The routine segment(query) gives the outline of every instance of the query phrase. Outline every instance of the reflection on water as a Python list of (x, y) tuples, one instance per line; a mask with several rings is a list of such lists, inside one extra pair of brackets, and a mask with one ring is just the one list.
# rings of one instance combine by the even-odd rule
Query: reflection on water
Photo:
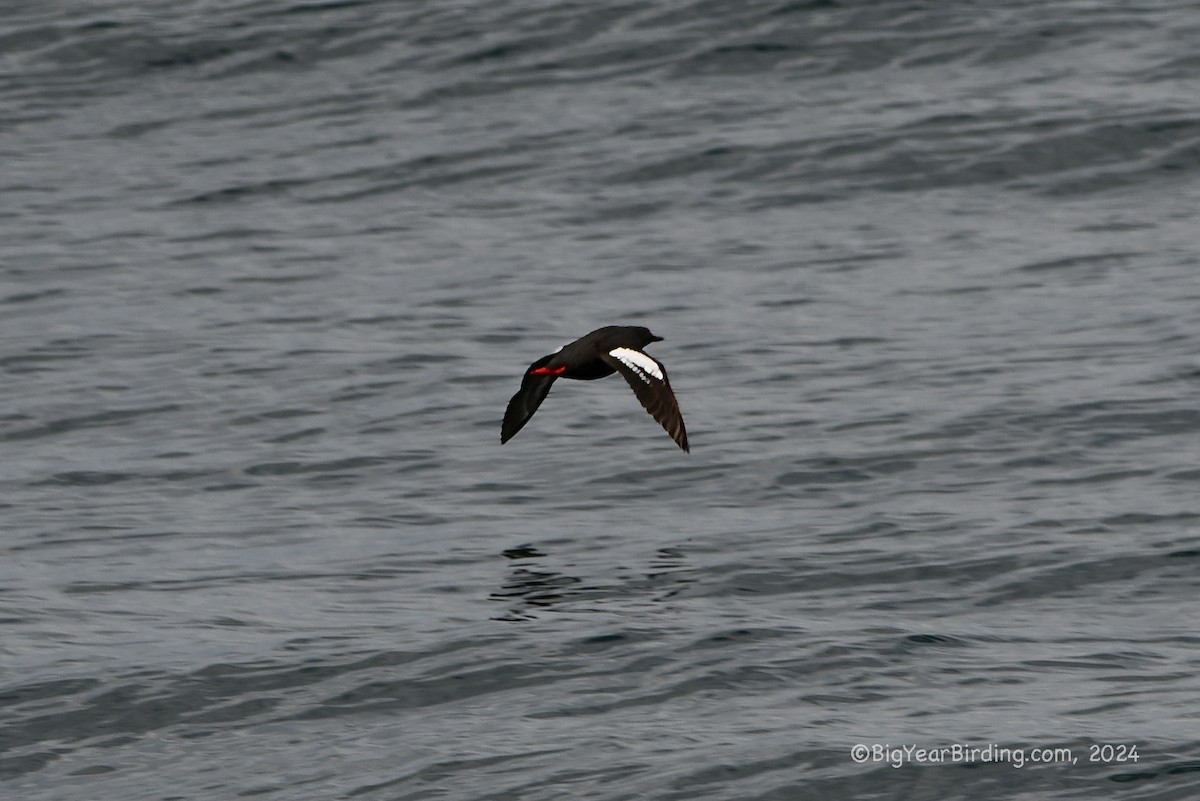
[(692, 566), (687, 563), (686, 557), (682, 550), (676, 547), (665, 547), (657, 550), (655, 559), (650, 563), (650, 571), (645, 575), (649, 584), (664, 587), (663, 591), (655, 596), (654, 600), (664, 601), (675, 596), (696, 580)]
[(530, 544), (523, 544), (502, 551), (501, 555), (510, 561), (509, 574), (500, 589), (491, 593), (488, 599), (510, 604), (509, 608), (494, 619), (513, 621), (537, 619), (537, 610), (545, 611), (570, 604), (572, 611), (600, 611), (617, 603), (628, 604), (633, 599), (658, 603), (671, 599), (697, 580), (694, 567), (689, 564), (683, 551), (676, 547), (659, 548), (644, 569), (636, 572), (624, 567), (614, 566), (610, 568), (616, 575), (607, 581), (600, 577), (593, 577), (586, 584), (582, 577), (554, 569), (542, 562), (549, 556)]
[(492, 593), (490, 599), (514, 604), (507, 612), (495, 618), (502, 620), (528, 620), (537, 617), (531, 612), (531, 608), (547, 608), (564, 600), (574, 594), (566, 589), (581, 582), (579, 578), (541, 567), (534, 561), (546, 556), (531, 545), (526, 544), (507, 549), (501, 553), (506, 558), (512, 560), (511, 573), (500, 590)]

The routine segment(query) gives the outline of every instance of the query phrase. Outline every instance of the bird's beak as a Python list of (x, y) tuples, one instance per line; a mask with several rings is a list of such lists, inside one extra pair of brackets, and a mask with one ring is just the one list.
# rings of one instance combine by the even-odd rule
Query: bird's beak
[(651, 335), (651, 341), (663, 341), (663, 339), (664, 338), (653, 335)]

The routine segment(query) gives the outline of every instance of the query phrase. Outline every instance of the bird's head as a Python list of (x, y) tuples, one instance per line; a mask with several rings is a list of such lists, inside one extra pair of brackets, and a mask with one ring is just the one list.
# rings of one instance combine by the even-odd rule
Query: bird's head
[(648, 344), (652, 342), (663, 341), (663, 338), (655, 335), (647, 328), (638, 326), (636, 330), (640, 336), (644, 339), (644, 344)]

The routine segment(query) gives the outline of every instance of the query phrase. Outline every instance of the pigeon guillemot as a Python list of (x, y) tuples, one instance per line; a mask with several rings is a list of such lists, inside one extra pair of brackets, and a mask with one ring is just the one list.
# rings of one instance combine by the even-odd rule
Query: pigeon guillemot
[(686, 453), (689, 449), (684, 423), (664, 366), (641, 350), (648, 344), (662, 339), (641, 326), (606, 326), (596, 330), (536, 361), (526, 371), (520, 388), (509, 402), (502, 424), (501, 443), (507, 442), (528, 422), (547, 395), (553, 383), (558, 377), (581, 380), (594, 380), (619, 372), (631, 386), (639, 401)]

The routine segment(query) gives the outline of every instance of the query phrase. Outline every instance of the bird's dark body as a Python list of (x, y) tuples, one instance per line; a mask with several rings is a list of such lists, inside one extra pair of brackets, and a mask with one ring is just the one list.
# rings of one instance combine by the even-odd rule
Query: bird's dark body
[(576, 369), (569, 369), (560, 376), (560, 377), (578, 380), (595, 380), (609, 376), (616, 372), (614, 368), (598, 360), (594, 360)]
[(501, 442), (506, 442), (519, 431), (532, 416), (548, 393), (551, 385), (556, 378), (590, 381), (609, 376), (616, 372), (622, 373), (647, 411), (658, 420), (682, 449), (688, 451), (686, 431), (663, 366), (642, 351), (645, 346), (662, 339), (641, 326), (607, 326), (596, 330), (531, 364), (524, 376), (520, 390), (510, 400), (502, 425)]
[(616, 368), (602, 360), (601, 356), (618, 347), (623, 347), (640, 350), (653, 342), (662, 340), (643, 327), (605, 326), (569, 344), (550, 356), (544, 366), (535, 363), (534, 367), (556, 368), (560, 366), (567, 366), (567, 370), (557, 377), (579, 380), (594, 380), (609, 376), (616, 372)]

